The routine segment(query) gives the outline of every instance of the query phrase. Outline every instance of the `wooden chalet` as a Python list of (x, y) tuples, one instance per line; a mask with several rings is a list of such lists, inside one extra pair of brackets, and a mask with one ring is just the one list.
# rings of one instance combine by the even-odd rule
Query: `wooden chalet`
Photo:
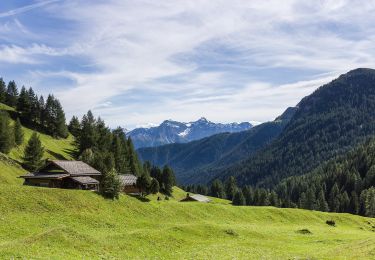
[(141, 192), (141, 189), (138, 188), (136, 184), (137, 182), (137, 176), (130, 174), (120, 174), (119, 177), (122, 187), (122, 191), (125, 193), (132, 193), (137, 194)]
[(180, 202), (202, 202), (206, 203), (211, 201), (210, 199), (205, 196), (198, 194), (196, 194), (190, 195), (188, 192), (187, 195), (184, 199), (180, 200)]
[(24, 185), (39, 186), (43, 187), (58, 188), (76, 189), (91, 190), (99, 191), (99, 182), (101, 175), (101, 173), (95, 169), (85, 163), (81, 161), (72, 161), (54, 160), (52, 161), (47, 161), (46, 165), (37, 172), (27, 174), (19, 177), (24, 179)]

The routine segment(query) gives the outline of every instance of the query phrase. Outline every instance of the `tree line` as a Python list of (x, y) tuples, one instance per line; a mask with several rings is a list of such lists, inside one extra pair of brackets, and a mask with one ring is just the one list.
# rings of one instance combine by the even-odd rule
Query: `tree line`
[(209, 186), (201, 185), (190, 185), (183, 187), (186, 191), (231, 200), (234, 205), (271, 206), (289, 208), (299, 208), (329, 212), (344, 212), (371, 217), (375, 217), (375, 140), (369, 140), (352, 151), (344, 155), (331, 160), (310, 173), (302, 176), (291, 177), (284, 180), (275, 186), (271, 188), (254, 187), (249, 185), (238, 187), (236, 179), (232, 176), (227, 179), (224, 183), (218, 179), (214, 180)]
[(23, 86), (20, 92), (15, 81), (10, 81), (7, 85), (1, 77), (0, 80), (0, 103), (3, 103), (17, 110), (18, 114), (17, 115), (22, 123), (33, 128), (51, 135), (57, 138), (66, 138), (68, 135), (68, 131), (64, 112), (60, 102), (52, 95), (48, 95), (46, 102), (41, 94), (38, 98), (38, 96), (31, 87), (27, 89)]

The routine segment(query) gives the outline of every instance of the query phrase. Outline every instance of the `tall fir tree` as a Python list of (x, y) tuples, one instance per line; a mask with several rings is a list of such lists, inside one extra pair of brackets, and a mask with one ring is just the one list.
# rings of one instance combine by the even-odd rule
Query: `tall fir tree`
[(44, 149), (37, 133), (35, 131), (30, 138), (24, 152), (24, 163), (27, 168), (32, 171), (34, 171), (38, 169), (43, 165), (43, 161)]
[(12, 107), (16, 107), (17, 105), (18, 94), (18, 89), (16, 83), (14, 81), (10, 81), (8, 84), (7, 89), (6, 100), (6, 104), (7, 104)]
[(17, 119), (14, 126), (14, 136), (15, 144), (17, 145), (21, 145), (23, 143), (24, 139), (24, 134), (21, 123), (18, 117)]
[(102, 178), (100, 191), (103, 196), (107, 198), (114, 199), (118, 199), (121, 189), (121, 183), (118, 176), (117, 172), (113, 169), (103, 174), (103, 178)]
[(7, 94), (6, 84), (3, 79), (4, 78), (0, 78), (0, 103), (5, 103), (6, 101), (6, 92)]
[(14, 134), (13, 129), (14, 128), (10, 127), (10, 123), (9, 116), (7, 112), (0, 112), (0, 152), (5, 153), (5, 154), (9, 153), (14, 144)]
[(236, 181), (234, 177), (235, 176), (230, 176), (227, 180), (225, 184), (225, 189), (228, 201), (233, 199), (233, 197), (237, 191), (238, 187), (237, 189)]
[(232, 204), (236, 206), (242, 206), (246, 205), (246, 200), (241, 190), (237, 190), (237, 191), (234, 195), (233, 197)]
[(163, 168), (162, 177), (162, 181), (164, 189), (165, 194), (170, 195), (172, 194), (172, 189), (175, 184), (175, 180), (173, 171), (170, 167), (166, 166)]
[(68, 128), (69, 131), (74, 137), (78, 137), (80, 133), (81, 129), (81, 126), (79, 120), (76, 116), (73, 116), (69, 123)]

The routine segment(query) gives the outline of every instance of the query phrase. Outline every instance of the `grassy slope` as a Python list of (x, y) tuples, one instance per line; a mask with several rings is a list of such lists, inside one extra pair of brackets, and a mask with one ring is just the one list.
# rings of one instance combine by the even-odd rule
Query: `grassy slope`
[[(68, 190), (2, 185), (0, 189), (0, 257), (5, 258), (19, 257), (52, 258), (111, 258), (186, 258), (191, 259), (228, 258), (270, 258), (275, 259), (306, 258), (347, 259), (370, 258), (375, 255), (374, 219), (368, 219), (347, 214), (332, 214), (293, 209), (280, 209), (269, 207), (237, 207), (214, 203), (181, 203), (175, 200), (142, 202), (135, 198), (122, 195), (119, 201), (106, 200), (94, 193), (86, 191)], [(334, 219), (338, 227), (331, 227), (325, 224), (326, 219)], [(305, 235), (295, 232), (304, 228), (309, 229), (313, 234)], [(177, 191), (178, 196), (183, 196), (183, 191)]]
[[(23, 146), (13, 150), (9, 156), (0, 155), (0, 258), (49, 258), (67, 259), (85, 257), (89, 259), (106, 258), (180, 258), (197, 259), (270, 258), (274, 259), (307, 258), (346, 259), (375, 258), (375, 220), (344, 214), (332, 214), (293, 209), (278, 209), (270, 207), (233, 207), (224, 200), (214, 199), (213, 203), (181, 203), (177, 201), (186, 195), (182, 190), (175, 189), (174, 194), (175, 198), (168, 201), (156, 201), (157, 195), (149, 196), (150, 202), (142, 202), (133, 197), (122, 195), (119, 201), (106, 200), (94, 193), (87, 191), (53, 189), (21, 186), (22, 180), (15, 178), (25, 172), (17, 163), (21, 158)], [(48, 136), (40, 135), (47, 152), (45, 157), (70, 159), (71, 140), (55, 140)], [(325, 224), (326, 219), (334, 219), (338, 227), (330, 227)], [(295, 232), (304, 228), (310, 229), (312, 235), (303, 235)], [(25, 129), (26, 139), (30, 136), (31, 130)]]

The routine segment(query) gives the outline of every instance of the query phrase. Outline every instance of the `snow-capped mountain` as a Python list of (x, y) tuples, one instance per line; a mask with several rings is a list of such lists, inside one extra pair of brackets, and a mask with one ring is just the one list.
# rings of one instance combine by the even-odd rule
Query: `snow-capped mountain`
[(158, 126), (147, 128), (137, 128), (129, 132), (128, 134), (131, 138), (136, 148), (147, 147), (153, 147), (173, 143), (184, 143), (204, 138), (216, 134), (226, 132), (237, 132), (250, 129), (253, 125), (247, 122), (239, 123), (228, 123), (230, 124), (214, 123), (209, 121), (205, 118), (201, 118), (195, 122), (183, 123), (171, 120), (166, 120)]

